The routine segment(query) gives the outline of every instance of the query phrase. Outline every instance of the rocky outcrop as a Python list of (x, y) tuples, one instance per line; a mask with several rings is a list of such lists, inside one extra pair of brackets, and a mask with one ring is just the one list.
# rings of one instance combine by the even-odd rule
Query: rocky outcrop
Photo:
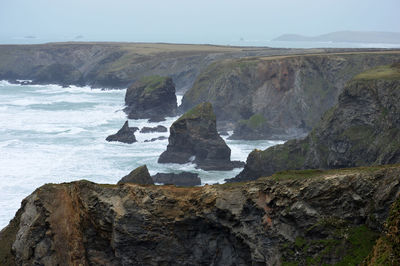
[(339, 97), (339, 103), (326, 113), (320, 122), (305, 139), (292, 140), (280, 145), (272, 147), (264, 151), (256, 150), (249, 154), (245, 168), (239, 175), (230, 181), (252, 180), (262, 176), (268, 176), (275, 172), (289, 169), (332, 168), (339, 168), (369, 165), (391, 164), (400, 162), (400, 66), (382, 66), (358, 75), (351, 81), (347, 85)]
[[(191, 89), (185, 93), (180, 108), (185, 111), (202, 102), (209, 102), (213, 105), (217, 118), (219, 128), (226, 130), (235, 130), (233, 138), (250, 139), (292, 139), (298, 137), (304, 137), (320, 120), (325, 111), (334, 106), (346, 83), (354, 76), (370, 68), (381, 65), (388, 64), (400, 59), (400, 53), (396, 51), (366, 53), (362, 52), (310, 55), (259, 57), (225, 60), (214, 63), (200, 73)], [(254, 118), (263, 118), (263, 123), (252, 125)]]
[(161, 118), (169, 116), (175, 116), (177, 108), (177, 101), (175, 93), (175, 86), (171, 78), (156, 76), (150, 76), (139, 80), (141, 81), (136, 82), (127, 89), (125, 97), (125, 103), (126, 107), (124, 110), (128, 115), (128, 119)]
[(357, 265), (368, 255), (387, 218), (390, 207), (400, 193), (400, 166), (393, 166), (340, 170), (287, 172), (253, 182), (188, 188), (179, 188), (172, 186), (144, 186), (135, 184), (113, 185), (104, 185), (83, 181), (69, 183), (44, 185), (25, 199), (15, 217), (7, 227), (0, 232), (0, 264), (5, 265), (217, 265), (277, 265), (287, 263), (306, 265), (314, 261), (319, 264), (333, 264), (341, 262), (345, 265)]
[(177, 174), (175, 173), (157, 173), (156, 175), (152, 176), (153, 180), (155, 183), (168, 184), (172, 184), (178, 186), (194, 186), (201, 185), (201, 179), (199, 178), (197, 173), (186, 172), (182, 172)]
[(137, 168), (132, 171), (126, 176), (122, 178), (122, 179), (118, 181), (118, 184), (131, 183), (140, 184), (145, 185), (154, 184), (154, 183), (149, 173), (146, 165), (144, 165)]
[(168, 130), (167, 128), (161, 125), (159, 125), (155, 127), (143, 127), (140, 131), (140, 133), (145, 133), (162, 132), (167, 132)]
[(124, 124), (122, 128), (115, 134), (111, 135), (106, 138), (106, 141), (112, 142), (110, 141), (116, 141), (130, 144), (133, 143), (137, 141), (136, 138), (134, 134), (138, 129), (137, 127), (129, 127), (129, 126), (128, 119)]
[(198, 168), (205, 170), (231, 170), (237, 166), (240, 167), (239, 163), (230, 161), (231, 150), (226, 144), (224, 140), (219, 136), (216, 127), (216, 119), (211, 103), (203, 103), (198, 105), (183, 115), (171, 125), (170, 130), (169, 143), (166, 151), (161, 154), (158, 160), (159, 163), (177, 163), (182, 164), (190, 162), (196, 163)]
[(163, 136), (158, 136), (160, 137), (149, 139), (151, 140), (146, 140), (143, 142), (153, 142), (159, 140), (164, 140), (169, 139), (167, 137)]

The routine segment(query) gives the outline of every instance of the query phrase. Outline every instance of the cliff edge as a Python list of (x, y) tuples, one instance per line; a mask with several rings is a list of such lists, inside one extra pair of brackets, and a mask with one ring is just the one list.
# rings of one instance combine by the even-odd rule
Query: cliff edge
[(291, 140), (281, 145), (274, 146), (263, 151), (255, 150), (249, 154), (244, 170), (231, 181), (252, 180), (262, 176), (268, 176), (278, 171), (293, 169), (313, 169), (320, 168), (325, 169), (351, 167), (367, 165), (392, 164), (400, 162), (400, 64), (391, 65), (378, 67), (360, 74), (355, 77), (348, 83), (339, 97), (338, 104), (326, 112), (319, 124), (314, 128), (308, 136), (303, 139)]
[(179, 188), (172, 186), (136, 185), (138, 184), (105, 185), (82, 181), (60, 184), (46, 184), (24, 199), (19, 211), (7, 227), (0, 232), (0, 265), (161, 265), (273, 265), (283, 263), (300, 263), (300, 265), (345, 263), (358, 264), (368, 256), (382, 231), (391, 205), (400, 194), (400, 165), (325, 171), (313, 170), (282, 173), (252, 182), (188, 188)]

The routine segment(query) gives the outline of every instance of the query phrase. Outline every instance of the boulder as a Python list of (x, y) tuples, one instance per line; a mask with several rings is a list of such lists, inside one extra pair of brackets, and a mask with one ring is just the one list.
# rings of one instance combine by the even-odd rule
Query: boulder
[(152, 176), (154, 182), (157, 183), (168, 184), (172, 184), (178, 186), (192, 186), (201, 185), (201, 179), (199, 178), (197, 173), (186, 172), (182, 172), (177, 174), (175, 173), (157, 173), (156, 175)]
[(132, 171), (126, 176), (122, 178), (122, 179), (118, 181), (118, 184), (130, 183), (141, 184), (141, 185), (154, 184), (154, 183), (148, 171), (148, 169), (146, 165), (144, 165), (137, 168)]
[(190, 162), (196, 163), (198, 168), (205, 170), (230, 170), (239, 166), (230, 160), (231, 151), (222, 138), (218, 134), (216, 127), (216, 119), (211, 103), (202, 103), (187, 112), (174, 122), (170, 128), (169, 143), (165, 152), (160, 155), (158, 163), (177, 163), (182, 164)]
[(136, 127), (129, 127), (129, 125), (128, 121), (126, 121), (121, 129), (115, 134), (111, 135), (106, 138), (106, 140), (110, 142), (113, 141), (117, 141), (130, 144), (135, 142), (137, 141), (135, 136), (134, 133), (139, 129)]
[(125, 97), (125, 102), (126, 108), (123, 110), (128, 114), (128, 118), (133, 119), (149, 119), (153, 121), (160, 121), (167, 116), (176, 116), (177, 102), (175, 92), (175, 86), (171, 78), (158, 76), (148, 76), (136, 82), (127, 89)]
[(167, 128), (161, 125), (159, 125), (155, 127), (143, 127), (140, 131), (140, 133), (145, 133), (162, 132), (167, 132), (168, 130)]

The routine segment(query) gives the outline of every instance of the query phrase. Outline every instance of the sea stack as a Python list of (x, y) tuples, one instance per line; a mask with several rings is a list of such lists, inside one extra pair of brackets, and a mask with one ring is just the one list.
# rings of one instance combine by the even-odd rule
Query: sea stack
[(187, 112), (174, 122), (170, 128), (169, 144), (166, 151), (161, 154), (158, 161), (160, 163), (177, 163), (182, 164), (190, 162), (196, 163), (198, 168), (205, 170), (230, 170), (236, 167), (240, 167), (243, 165), (239, 162), (232, 162), (230, 159), (231, 151), (224, 141), (219, 135), (216, 129), (216, 118), (211, 103), (202, 103)]
[(158, 76), (149, 76), (144, 78), (143, 78), (136, 82), (128, 88), (125, 97), (126, 108), (124, 110), (127, 114), (129, 119), (150, 119), (153, 121), (162, 121), (166, 117), (176, 115), (177, 103), (175, 92), (175, 86), (171, 78)]
[(106, 138), (107, 141), (111, 142), (112, 141), (116, 141), (131, 144), (137, 141), (135, 136), (134, 133), (139, 129), (136, 127), (129, 127), (129, 125), (128, 121), (126, 121), (121, 129), (115, 134), (111, 135)]

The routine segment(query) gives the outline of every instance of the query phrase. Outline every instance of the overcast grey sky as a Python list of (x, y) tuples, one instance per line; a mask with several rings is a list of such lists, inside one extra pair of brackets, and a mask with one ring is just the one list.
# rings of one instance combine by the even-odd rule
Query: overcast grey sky
[(87, 40), (180, 42), (197, 43), (228, 42), (233, 39), (260, 39), (267, 40), (286, 33), (293, 33), (309, 35), (314, 35), (343, 30), (378, 31), (400, 31), (400, 0), (246, 0), (241, 1), (235, 0), (145, 0), (139, 1), (131, 0), (0, 0), (0, 42), (10, 38), (17, 39), (28, 35), (47, 40), (70, 40), (81, 34)]

